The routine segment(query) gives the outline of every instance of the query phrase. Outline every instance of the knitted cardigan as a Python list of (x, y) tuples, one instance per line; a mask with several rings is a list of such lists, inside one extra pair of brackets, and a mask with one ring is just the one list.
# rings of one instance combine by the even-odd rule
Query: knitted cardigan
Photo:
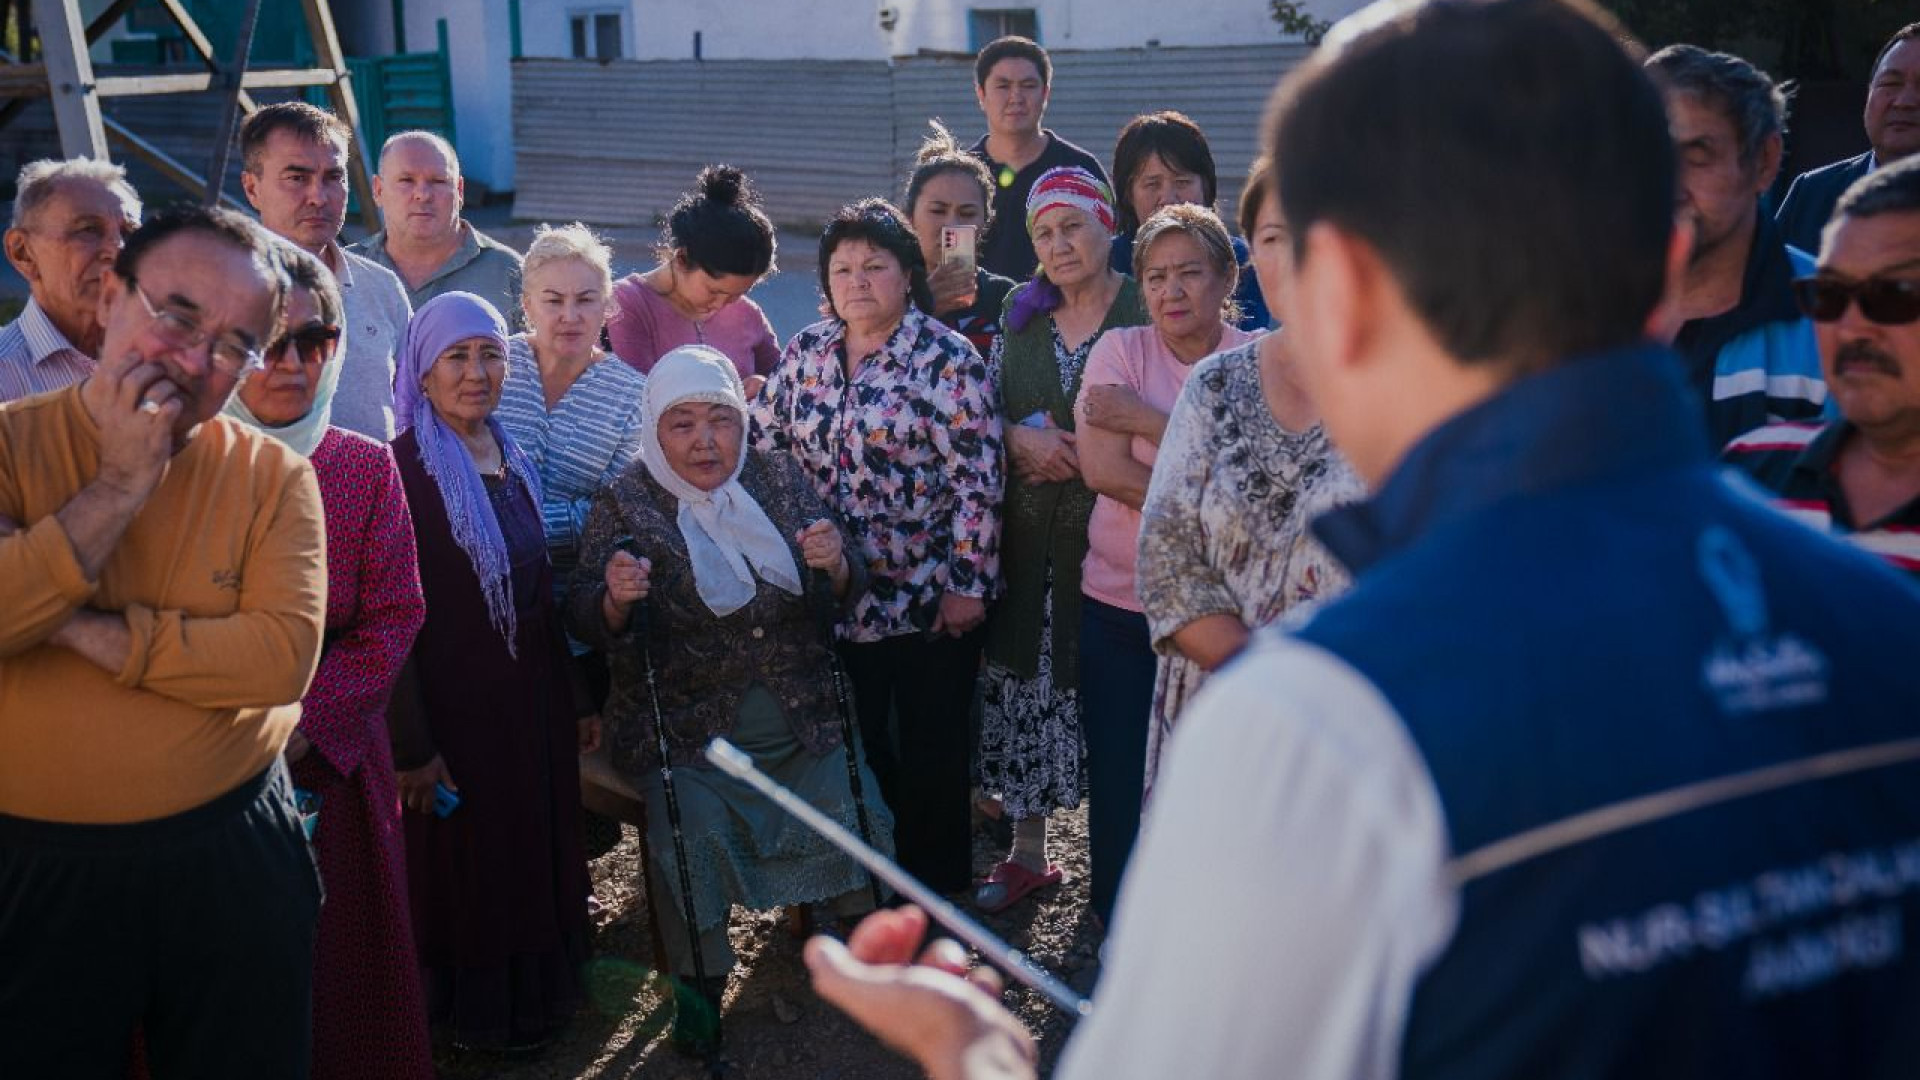
[[(1002, 512), (1001, 559), (1004, 594), (995, 606), (988, 633), (987, 658), (1024, 679), (1037, 674), (1047, 565), (1052, 564), (1052, 676), (1057, 686), (1076, 687), (1082, 563), (1088, 548), (1087, 526), (1096, 495), (1080, 480), (1029, 483), (1017, 479), (1009, 467)], [(1081, 373), (1075, 372), (1071, 386), (1062, 388), (1052, 342), (1051, 316), (1032, 319), (1020, 333), (1004, 329), (998, 378), (1002, 418), (1009, 427), (1044, 409), (1056, 427), (1075, 430), (1073, 409), (1080, 390)], [(1138, 285), (1125, 277), (1096, 336), (1114, 328), (1143, 325), (1149, 322)], [(1023, 284), (1008, 295), (1005, 308), (1010, 311), (1029, 285)]]

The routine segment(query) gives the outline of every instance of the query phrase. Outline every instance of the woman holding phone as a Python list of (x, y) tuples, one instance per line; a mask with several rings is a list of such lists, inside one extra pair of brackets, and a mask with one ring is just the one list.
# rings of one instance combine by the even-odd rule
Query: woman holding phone
[(923, 141), (904, 195), (904, 206), (929, 271), (928, 283), (934, 302), (932, 314), (943, 324), (966, 337), (981, 355), (986, 356), (1000, 330), (1003, 301), (1017, 283), (977, 267), (977, 240), (990, 220), (992, 180), (983, 162), (966, 151), (939, 121), (932, 121), (932, 133)]

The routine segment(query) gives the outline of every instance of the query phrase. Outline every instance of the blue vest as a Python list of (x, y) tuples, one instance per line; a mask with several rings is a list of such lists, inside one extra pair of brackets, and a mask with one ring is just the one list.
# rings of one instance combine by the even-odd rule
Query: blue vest
[(1326, 516), (1315, 528), (1359, 577), (1354, 589), (1299, 631), (1372, 680), (1403, 719), (1432, 776), (1446, 817), (1461, 902), (1456, 934), (1416, 988), (1404, 1034), (1402, 1077), (1707, 1077), (1913, 1076), (1920, 1073), (1920, 591), (1874, 559), (1792, 522), (1730, 484), (1707, 460), (1696, 414), (1665, 352), (1651, 348), (1584, 358), (1520, 383), (1440, 428), (1414, 449), (1374, 501)]

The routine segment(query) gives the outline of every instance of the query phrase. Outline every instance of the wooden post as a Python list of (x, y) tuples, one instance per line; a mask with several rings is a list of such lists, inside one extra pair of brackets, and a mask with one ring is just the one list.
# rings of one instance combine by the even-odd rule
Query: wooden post
[(327, 89), (333, 112), (351, 128), (353, 147), (358, 151), (351, 154), (348, 172), (353, 191), (359, 202), (363, 222), (369, 230), (376, 231), (380, 228), (379, 212), (373, 198), (368, 151), (363, 139), (357, 104), (353, 94), (351, 78), (341, 51), (328, 0), (302, 0), (308, 25), (317, 53), (316, 66), (333, 69), (336, 79)]
[(39, 32), (63, 156), (108, 160), (108, 149), (84, 30), (77, 4), (61, 0), (32, 0), (33, 15)]
[(244, 86), (261, 0), (247, 0), (233, 60), (224, 72), (227, 92), (216, 132), (204, 201), (209, 207), (218, 206), (236, 136), (239, 117), (243, 115), (241, 101), (245, 93)]

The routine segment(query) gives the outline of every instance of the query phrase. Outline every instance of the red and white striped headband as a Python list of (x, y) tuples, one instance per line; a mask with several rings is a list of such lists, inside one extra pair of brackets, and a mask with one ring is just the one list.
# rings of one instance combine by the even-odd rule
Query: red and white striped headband
[(1075, 166), (1064, 166), (1047, 170), (1035, 183), (1026, 200), (1026, 223), (1030, 232), (1040, 215), (1050, 209), (1065, 206), (1079, 209), (1097, 218), (1110, 233), (1116, 225), (1112, 191), (1108, 185), (1086, 169)]

